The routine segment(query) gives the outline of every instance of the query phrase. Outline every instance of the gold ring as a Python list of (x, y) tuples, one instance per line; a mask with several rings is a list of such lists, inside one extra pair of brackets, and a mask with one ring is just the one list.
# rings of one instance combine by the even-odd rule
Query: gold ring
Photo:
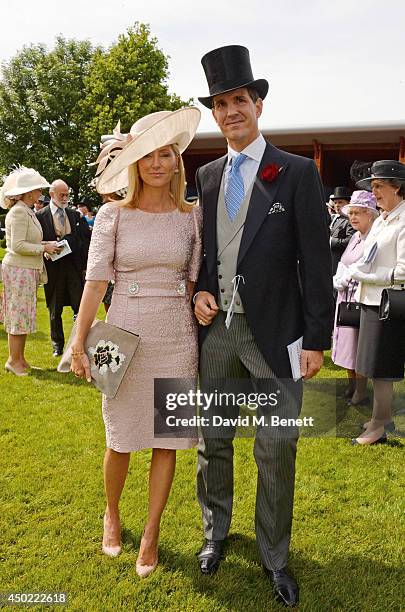
[(201, 325), (204, 325), (204, 322), (201, 320), (200, 320), (197, 322)]

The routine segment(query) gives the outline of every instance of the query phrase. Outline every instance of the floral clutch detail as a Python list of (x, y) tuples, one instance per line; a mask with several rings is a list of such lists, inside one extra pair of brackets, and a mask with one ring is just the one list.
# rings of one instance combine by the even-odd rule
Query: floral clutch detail
[[(140, 340), (138, 335), (100, 320), (95, 320), (93, 323), (85, 342), (85, 351), (89, 359), (93, 384), (109, 398), (115, 398), (124, 375), (134, 356)], [(71, 359), (71, 343), (75, 335), (76, 323), (73, 328), (66, 348), (57, 368), (58, 372), (66, 373), (70, 371)]]

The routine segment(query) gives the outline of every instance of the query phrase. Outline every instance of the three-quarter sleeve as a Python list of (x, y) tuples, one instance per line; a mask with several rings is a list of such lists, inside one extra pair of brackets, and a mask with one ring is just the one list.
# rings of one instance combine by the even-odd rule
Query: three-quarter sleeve
[(193, 217), (193, 228), (194, 226), (192, 252), (188, 267), (188, 272), (187, 277), (189, 281), (196, 282), (197, 280), (202, 261), (202, 208), (196, 204), (191, 213)]
[(102, 281), (112, 280), (114, 277), (114, 266), (116, 235), (120, 209), (116, 203), (108, 203), (103, 205), (97, 214), (92, 232), (87, 265), (86, 280)]
[[(7, 245), (13, 253), (20, 255), (26, 256), (41, 255), (44, 250), (39, 238), (38, 242), (34, 243), (27, 240), (27, 235), (30, 230), (30, 226), (33, 222), (25, 211), (17, 205), (10, 210), (8, 221), (7, 219), (11, 237), (9, 246)], [(38, 238), (40, 233), (38, 230)]]

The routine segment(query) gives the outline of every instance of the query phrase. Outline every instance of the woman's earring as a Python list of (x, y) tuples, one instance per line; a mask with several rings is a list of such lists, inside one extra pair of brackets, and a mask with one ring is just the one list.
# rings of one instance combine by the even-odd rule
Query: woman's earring
[(174, 173), (177, 173), (175, 174), (179, 173), (179, 169), (177, 167), (174, 171)]

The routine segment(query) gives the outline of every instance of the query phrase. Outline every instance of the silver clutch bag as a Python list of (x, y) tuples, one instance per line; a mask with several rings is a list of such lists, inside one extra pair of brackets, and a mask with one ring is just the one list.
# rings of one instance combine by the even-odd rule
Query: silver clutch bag
[[(136, 334), (132, 333), (100, 320), (95, 320), (87, 336), (84, 349), (89, 359), (91, 370), (92, 383), (109, 398), (114, 398), (118, 390), (122, 380), (133, 358), (141, 338)], [(76, 327), (75, 323), (65, 350), (57, 368), (58, 372), (66, 373), (70, 371), (71, 361), (71, 344), (75, 335)]]

